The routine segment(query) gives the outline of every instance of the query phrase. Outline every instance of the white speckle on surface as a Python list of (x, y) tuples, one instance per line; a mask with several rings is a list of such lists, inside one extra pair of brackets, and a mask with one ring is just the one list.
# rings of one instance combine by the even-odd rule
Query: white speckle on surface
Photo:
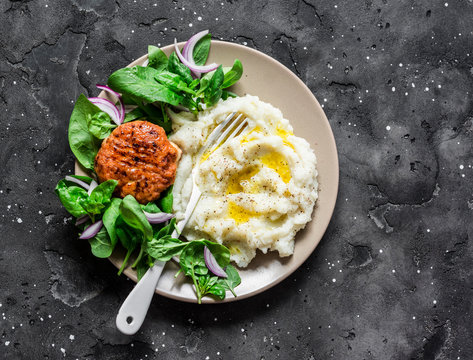
[(463, 170), (464, 169), (464, 165), (459, 165), (459, 169)]
[(433, 303), (434, 305), (437, 304), (437, 300), (433, 300)]
[(64, 348), (60, 348), (60, 350), (65, 356), (66, 350)]
[(417, 318), (414, 316), (411, 318), (414, 320)]
[(386, 130), (389, 131), (391, 130), (391, 128), (388, 124), (388, 126), (386, 126)]
[(394, 92), (396, 91), (396, 88), (393, 86), (391, 90)]
[(332, 282), (335, 283), (336, 281), (335, 277), (334, 279), (333, 277)]
[(429, 87), (425, 87), (424, 91), (426, 91), (426, 92), (430, 90)]
[(426, 229), (426, 230), (429, 234), (431, 230), (430, 229)]
[(396, 272), (394, 268), (392, 271), (392, 273), (395, 273)]
[(75, 336), (71, 334), (69, 337), (69, 338), (72, 342), (75, 338)]
[(399, 63), (399, 67), (403, 67), (403, 64), (401, 63)]
[(379, 249), (379, 253), (383, 253), (383, 250), (381, 249)]
[(10, 342), (11, 341), (5, 341), (5, 346), (9, 346)]
[(418, 269), (417, 268), (417, 272), (419, 275), (421, 271)]
[(448, 2), (445, 2), (444, 6), (447, 7), (448, 7)]
[(21, 218), (17, 218), (17, 222), (20, 223), (22, 223), (23, 222)]

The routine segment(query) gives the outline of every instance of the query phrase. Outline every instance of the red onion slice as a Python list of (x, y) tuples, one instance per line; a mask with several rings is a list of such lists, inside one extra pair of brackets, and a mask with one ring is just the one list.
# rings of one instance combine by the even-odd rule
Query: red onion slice
[(160, 212), (162, 213), (149, 213), (145, 211), (143, 211), (150, 224), (154, 224), (163, 223), (169, 220), (175, 216), (172, 214), (166, 213)]
[(120, 118), (121, 116), (119, 111), (117, 107), (112, 102), (107, 99), (102, 98), (98, 97), (92, 97), (87, 99), (89, 100), (89, 101), (98, 107), (103, 111), (107, 113), (115, 124), (120, 125)]
[(90, 196), (92, 192), (98, 185), (98, 183), (94, 180), (92, 180), (92, 181), (89, 188), (88, 193), (89, 197)]
[(96, 87), (109, 93), (117, 97), (120, 107), (118, 110), (119, 114), (119, 123), (116, 125), (119, 125), (123, 123), (125, 116), (125, 108), (124, 103), (121, 96), (118, 92), (116, 92), (109, 87), (104, 85), (96, 84)]
[[(198, 41), (203, 38), (203, 37), (209, 33), (209, 30), (205, 30), (200, 32), (193, 35), (185, 44), (182, 50), (182, 54), (191, 64), (195, 65), (195, 61), (193, 56), (194, 48)], [(200, 77), (201, 72), (194, 72), (198, 78), (199, 77)]]
[(93, 237), (99, 232), (103, 225), (103, 221), (101, 219), (93, 224), (87, 227), (84, 232), (83, 232), (79, 238), (80, 239), (89, 239)]
[(88, 215), (84, 215), (78, 218), (77, 219), (75, 223), (76, 226), (80, 225), (88, 221), (89, 220), (89, 216)]
[(175, 51), (181, 62), (192, 71), (194, 72), (205, 73), (212, 71), (218, 68), (218, 64), (214, 63), (207, 65), (201, 66), (193, 64), (186, 59), (184, 57), (179, 50), (177, 43), (177, 42), (176, 38), (174, 43)]
[(213, 255), (209, 249), (205, 246), (204, 247), (204, 257), (205, 263), (208, 269), (215, 275), (223, 278), (227, 278), (227, 276), (226, 272), (222, 269)]
[(90, 185), (81, 180), (78, 179), (68, 175), (68, 176), (65, 177), (65, 180), (75, 183), (81, 186), (87, 190), (89, 190), (90, 186)]

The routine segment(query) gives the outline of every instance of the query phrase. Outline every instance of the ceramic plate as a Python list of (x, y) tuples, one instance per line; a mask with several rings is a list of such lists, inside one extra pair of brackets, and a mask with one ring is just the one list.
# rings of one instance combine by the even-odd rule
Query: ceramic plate
[[(337, 151), (335, 141), (328, 121), (319, 103), (302, 81), (281, 63), (260, 52), (244, 46), (220, 41), (212, 41), (208, 63), (214, 62), (230, 67), (236, 57), (242, 61), (244, 71), (242, 77), (232, 90), (239, 95), (249, 94), (258, 96), (261, 100), (270, 103), (281, 110), (284, 116), (293, 126), (295, 135), (305, 138), (314, 150), (318, 161), (319, 198), (316, 203), (311, 222), (296, 235), (294, 255), (284, 258), (279, 258), (276, 252), (265, 254), (259, 253), (247, 268), (239, 270), (242, 282), (236, 289), (237, 298), (228, 292), (225, 302), (244, 299), (262, 292), (280, 282), (296, 270), (312, 253), (320, 241), (328, 225), (336, 203), (339, 175)], [(173, 278), (179, 267), (175, 263), (169, 262), (166, 266), (156, 288), (157, 294), (181, 301), (196, 302), (196, 297), (192, 285), (181, 276), (177, 279)], [(109, 259), (118, 269), (121, 265), (125, 253), (118, 248)], [(136, 272), (128, 267), (123, 273), (136, 282)], [(141, 65), (148, 58), (146, 54), (128, 66)], [(173, 50), (173, 45), (161, 48), (168, 56)], [(222, 302), (205, 297), (202, 303), (213, 303)], [(76, 174), (83, 174), (83, 172), (76, 163)], [(105, 97), (104, 92), (100, 96)]]

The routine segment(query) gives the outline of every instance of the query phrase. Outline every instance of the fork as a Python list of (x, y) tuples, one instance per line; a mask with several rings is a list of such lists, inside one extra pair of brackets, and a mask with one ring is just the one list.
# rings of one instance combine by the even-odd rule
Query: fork
[[(166, 262), (160, 261), (155, 261), (154, 265), (149, 269), (126, 298), (118, 312), (116, 319), (116, 327), (123, 333), (127, 335), (133, 335), (139, 330), (144, 320), (149, 308), (154, 293)], [(176, 239), (181, 233), (192, 215), (195, 208), (202, 194), (196, 183), (197, 172), (202, 160), (204, 161), (223, 144), (237, 136), (243, 132), (248, 124), (246, 117), (242, 113), (233, 112), (221, 123), (214, 129), (207, 139), (205, 143), (198, 152), (196, 157), (197, 161), (191, 172), (193, 186), (190, 198), (185, 211), (184, 217), (178, 224), (171, 236)]]

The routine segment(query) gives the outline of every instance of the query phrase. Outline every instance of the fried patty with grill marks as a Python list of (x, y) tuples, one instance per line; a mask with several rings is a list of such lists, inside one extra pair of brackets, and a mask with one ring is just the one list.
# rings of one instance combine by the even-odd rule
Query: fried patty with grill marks
[(145, 204), (159, 198), (160, 194), (174, 183), (178, 161), (181, 153), (180, 149), (174, 144), (168, 140), (163, 128), (159, 126), (146, 121), (133, 121), (119, 126), (104, 140), (96, 157), (94, 167), (100, 182), (112, 179), (119, 181), (115, 191), (117, 196), (124, 197), (130, 194), (134, 196), (138, 202)]

